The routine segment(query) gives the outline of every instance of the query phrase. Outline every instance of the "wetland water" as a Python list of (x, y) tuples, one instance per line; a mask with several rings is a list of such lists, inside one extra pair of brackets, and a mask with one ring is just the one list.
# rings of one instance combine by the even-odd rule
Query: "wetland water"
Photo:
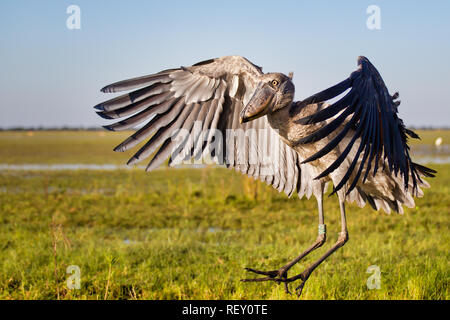
[[(146, 165), (129, 166), (124, 164), (119, 165), (117, 164), (83, 164), (71, 163), (49, 164), (29, 163), (31, 164), (14, 164), (0, 163), (0, 171), (7, 170), (11, 170), (15, 171), (19, 170), (30, 171), (58, 171), (65, 170), (69, 171), (84, 170), (106, 171), (119, 170), (131, 170), (137, 168), (145, 171)], [(411, 152), (413, 160), (421, 164), (446, 164), (450, 163), (450, 145), (442, 145), (441, 147), (437, 148), (431, 145), (414, 145)], [(194, 164), (196, 165), (186, 165), (176, 166), (173, 168), (191, 168), (196, 169), (203, 168), (205, 165)], [(166, 169), (163, 165), (160, 169)]]

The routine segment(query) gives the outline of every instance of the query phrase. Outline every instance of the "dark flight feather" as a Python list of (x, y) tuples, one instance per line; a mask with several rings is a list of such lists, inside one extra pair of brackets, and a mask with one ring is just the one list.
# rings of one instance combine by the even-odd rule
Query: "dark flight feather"
[[(305, 105), (322, 102), (333, 98), (350, 89), (340, 100), (310, 116), (299, 119), (296, 123), (305, 125), (321, 122), (333, 117), (337, 117), (310, 135), (299, 140), (296, 144), (303, 144), (315, 142), (320, 140), (337, 130), (348, 116), (353, 115), (341, 132), (316, 153), (302, 162), (306, 163), (318, 159), (332, 150), (347, 134), (350, 128), (354, 128), (350, 143), (331, 165), (315, 178), (317, 179), (326, 176), (338, 168), (348, 155), (354, 143), (359, 139), (360, 144), (345, 175), (335, 188), (334, 192), (340, 190), (346, 183), (350, 183), (347, 194), (354, 188), (364, 169), (363, 181), (365, 181), (370, 170), (376, 175), (380, 158), (384, 160), (384, 165), (395, 175), (401, 174), (404, 181), (404, 188), (408, 188), (410, 175), (413, 182), (413, 191), (417, 189), (417, 184), (421, 179), (419, 173), (426, 176), (432, 176), (436, 171), (412, 162), (410, 156), (407, 141), (407, 135), (413, 138), (420, 138), (417, 134), (403, 126), (403, 121), (397, 117), (397, 108), (400, 102), (394, 100), (398, 98), (398, 93), (390, 95), (380, 74), (366, 57), (358, 57), (358, 64), (359, 68), (351, 74), (349, 78), (298, 103), (290, 111), (293, 116)], [(356, 169), (357, 162), (362, 153), (361, 165)], [(352, 181), (350, 181), (355, 169), (357, 170)], [(376, 162), (372, 170), (372, 161)]]

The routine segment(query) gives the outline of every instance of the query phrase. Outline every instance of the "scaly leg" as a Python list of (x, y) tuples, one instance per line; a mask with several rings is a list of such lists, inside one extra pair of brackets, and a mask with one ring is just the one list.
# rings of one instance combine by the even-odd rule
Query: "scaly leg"
[(287, 278), (287, 271), (291, 268), (307, 255), (324, 244), (326, 240), (326, 227), (324, 223), (323, 200), (324, 185), (320, 185), (320, 190), (317, 197), (319, 216), (319, 229), (318, 236), (315, 242), (308, 248), (298, 256), (294, 259), (279, 269), (270, 271), (263, 271), (257, 270), (250, 268), (245, 268), (247, 271), (266, 276), (267, 277), (252, 279), (243, 279), (240, 281), (247, 282), (276, 281), (279, 279), (284, 279), (285, 287), (286, 293), (289, 293)]
[(306, 281), (314, 270), (325, 260), (338, 249), (344, 245), (349, 239), (346, 221), (345, 206), (345, 196), (342, 201), (340, 196), (339, 199), (340, 203), (341, 219), (341, 231), (338, 238), (337, 242), (333, 246), (332, 248), (328, 250), (325, 254), (312, 264), (300, 274), (289, 278), (275, 280), (281, 282), (289, 283), (296, 280), (301, 279), (302, 283), (296, 289), (298, 296), (300, 296), (302, 292), (304, 285)]

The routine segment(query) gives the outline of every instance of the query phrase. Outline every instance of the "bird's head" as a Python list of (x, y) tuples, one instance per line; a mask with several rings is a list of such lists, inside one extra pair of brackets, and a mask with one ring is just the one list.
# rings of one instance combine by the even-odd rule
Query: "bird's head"
[(281, 73), (269, 73), (263, 75), (251, 99), (243, 109), (240, 114), (240, 122), (243, 123), (256, 119), (269, 113), (272, 113), (290, 105), (294, 98), (295, 87), (292, 81), (292, 76), (287, 76)]

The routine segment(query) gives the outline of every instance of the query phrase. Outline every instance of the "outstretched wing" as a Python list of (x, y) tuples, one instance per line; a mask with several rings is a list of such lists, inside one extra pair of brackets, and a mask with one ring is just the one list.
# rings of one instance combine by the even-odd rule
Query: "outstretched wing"
[[(350, 89), (341, 99), (313, 115), (299, 119), (297, 123), (306, 125), (323, 121), (330, 118), (334, 119), (312, 134), (299, 140), (297, 144), (311, 143), (319, 140), (344, 127), (325, 147), (301, 163), (306, 163), (317, 159), (328, 153), (339, 144), (350, 131), (353, 135), (350, 141), (344, 150), (334, 162), (316, 178), (318, 179), (327, 175), (339, 167), (351, 150), (356, 140), (360, 139), (360, 144), (348, 170), (340, 182), (335, 188), (334, 192), (340, 189), (348, 182), (353, 172), (357, 170), (349, 188), (347, 194), (354, 188), (364, 169), (363, 182), (371, 171), (375, 175), (378, 169), (379, 159), (383, 159), (387, 164), (390, 171), (396, 175), (400, 173), (403, 177), (405, 189), (408, 189), (409, 179), (412, 179), (413, 190), (417, 189), (417, 183), (422, 181), (419, 175), (434, 176), (435, 171), (412, 162), (409, 153), (409, 147), (407, 143), (407, 135), (414, 138), (418, 138), (417, 134), (405, 128), (403, 122), (397, 115), (397, 108), (400, 102), (393, 101), (398, 98), (398, 94), (390, 95), (378, 71), (366, 57), (358, 57), (358, 64), (359, 68), (351, 74), (349, 78), (332, 87), (311, 96), (297, 104), (297, 106), (290, 110), (292, 116), (304, 105), (321, 102), (331, 99)], [(362, 157), (359, 168), (355, 168), (360, 156)]]
[(124, 151), (146, 141), (127, 164), (134, 164), (153, 155), (152, 159), (147, 166), (147, 170), (153, 170), (169, 158), (169, 165), (177, 164), (181, 160), (211, 158), (217, 163), (232, 167), (243, 173), (266, 182), (277, 189), (290, 195), (295, 192), (308, 194), (308, 188), (300, 185), (300, 165), (297, 153), (285, 144), (268, 124), (266, 116), (245, 124), (239, 123), (239, 113), (252, 96), (262, 74), (262, 70), (243, 57), (229, 56), (198, 63), (190, 67), (166, 70), (155, 74), (114, 83), (102, 89), (103, 92), (115, 92), (127, 90), (139, 89), (99, 104), (95, 108), (99, 110), (98, 114), (107, 119), (125, 118), (104, 128), (115, 131), (132, 129), (141, 124), (145, 124), (113, 150)]

